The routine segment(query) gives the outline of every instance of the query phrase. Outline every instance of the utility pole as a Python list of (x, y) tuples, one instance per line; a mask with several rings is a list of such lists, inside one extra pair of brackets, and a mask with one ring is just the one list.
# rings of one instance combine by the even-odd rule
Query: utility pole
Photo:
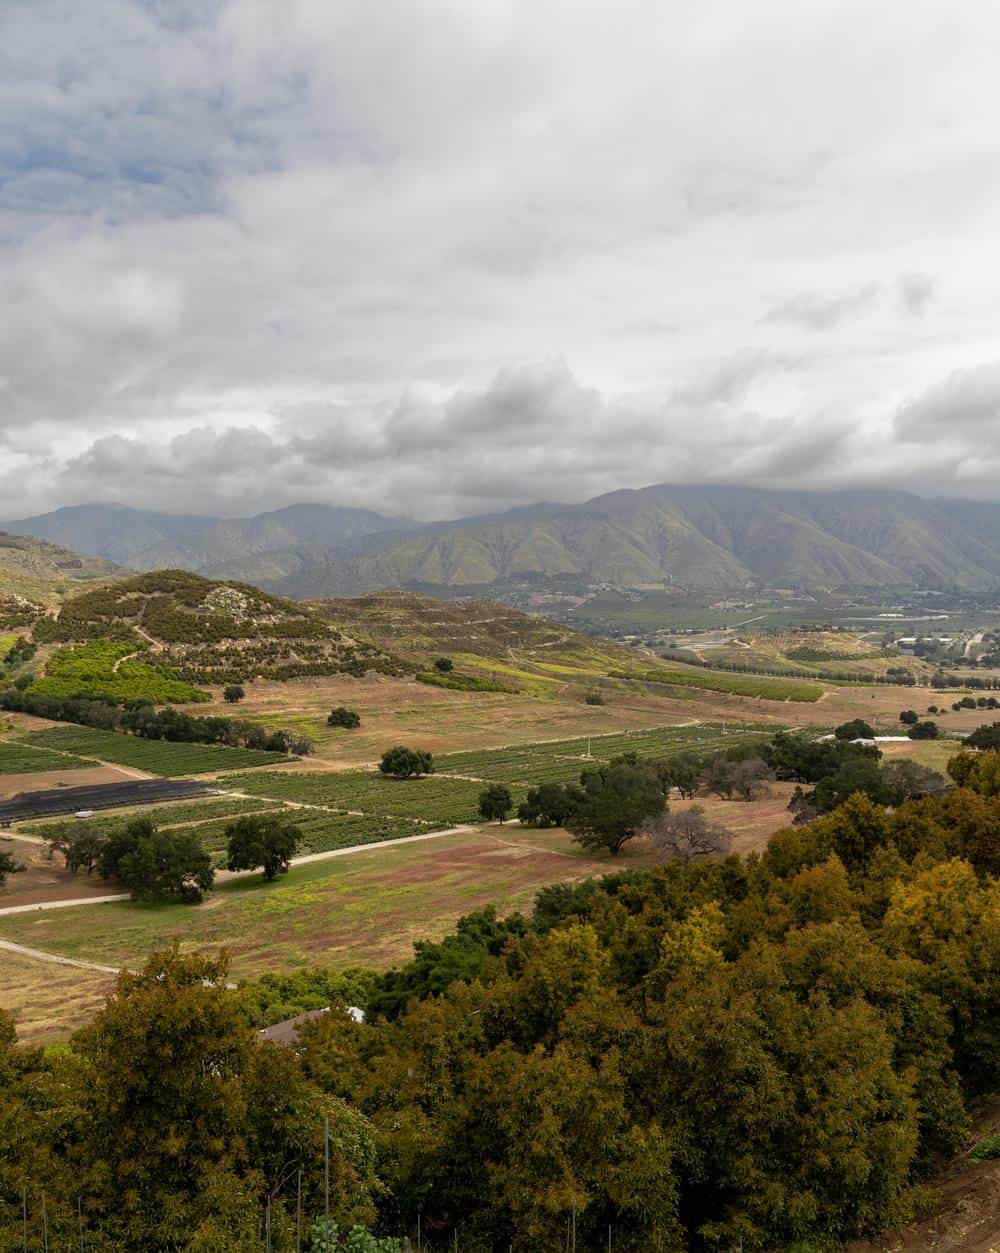
[(296, 1213), (297, 1217), (296, 1236), (296, 1253), (301, 1253), (302, 1202), (302, 1171), (300, 1167), (297, 1173), (297, 1192)]
[(325, 1116), (324, 1121), (324, 1237), (328, 1239), (329, 1219), (329, 1179), (330, 1157), (329, 1124), (329, 1119)]

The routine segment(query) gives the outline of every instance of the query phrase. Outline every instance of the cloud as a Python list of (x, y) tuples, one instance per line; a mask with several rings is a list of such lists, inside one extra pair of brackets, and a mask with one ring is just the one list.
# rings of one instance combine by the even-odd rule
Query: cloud
[(901, 441), (934, 444), (970, 442), (975, 446), (1000, 446), (1000, 362), (993, 362), (968, 370), (955, 372), (903, 406), (895, 418), (895, 432)]
[(813, 293), (801, 293), (786, 300), (768, 311), (761, 320), (765, 323), (785, 323), (815, 332), (832, 330), (846, 321), (866, 313), (872, 309), (882, 290), (878, 283), (868, 283), (859, 288), (833, 296), (826, 296)]
[(237, 513), (308, 496), (439, 516), (522, 503), (539, 496), (572, 499), (660, 478), (808, 481), (816, 486), (868, 479), (935, 485), (968, 466), (967, 446), (906, 413), (907, 402), (988, 359), (994, 333), (993, 234), (1000, 194), (985, 117), (994, 104), (996, 8), (985, 0), (956, 0), (943, 27), (937, 12), (825, 0), (807, 7), (762, 0), (752, 42), (727, 6), (624, 0), (617, 7), (424, 0), (401, 6), (319, 0), (12, 0), (0, 8), (0, 274), (6, 305), (0, 328), (0, 507), (9, 517), (83, 498)]

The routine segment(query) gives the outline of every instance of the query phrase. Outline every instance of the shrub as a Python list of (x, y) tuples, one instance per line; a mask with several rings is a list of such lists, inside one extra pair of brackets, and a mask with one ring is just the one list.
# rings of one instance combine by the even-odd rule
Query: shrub
[(337, 728), (354, 729), (360, 726), (361, 720), (358, 713), (345, 707), (341, 706), (332, 709), (327, 719), (327, 725)]
[(380, 772), (398, 778), (409, 778), (433, 772), (433, 758), (431, 753), (423, 750), (412, 749), (405, 746), (397, 746), (385, 751), (379, 765)]
[(237, 703), (245, 697), (245, 690), (240, 684), (230, 684), (225, 687), (223, 691), (224, 700), (228, 703)]
[[(919, 720), (919, 715), (915, 710), (909, 709), (900, 712), (899, 716), (899, 720), (903, 725), (910, 726), (915, 725)], [(937, 706), (930, 706), (928, 712), (937, 713)]]
[(450, 673), (453, 669), (453, 663), (451, 659), (444, 657), (440, 657), (435, 660), (434, 665), (435, 669), (442, 673)]
[(857, 718), (840, 725), (835, 729), (834, 733), (836, 740), (849, 741), (860, 739), (874, 739), (875, 734), (872, 725), (862, 719)]
[(936, 723), (928, 720), (918, 722), (910, 727), (908, 734), (910, 739), (919, 740), (925, 740), (936, 739), (940, 737), (940, 730)]
[(1000, 748), (1000, 723), (994, 723), (990, 725), (982, 725), (968, 736), (965, 741), (966, 747), (985, 750)]
[(585, 699), (585, 703), (590, 706), (602, 706), (605, 704), (605, 700), (603, 696), (600, 692), (591, 692), (586, 695)]
[(1000, 1133), (984, 1137), (975, 1147), (970, 1154), (971, 1160), (978, 1161), (1000, 1159)]

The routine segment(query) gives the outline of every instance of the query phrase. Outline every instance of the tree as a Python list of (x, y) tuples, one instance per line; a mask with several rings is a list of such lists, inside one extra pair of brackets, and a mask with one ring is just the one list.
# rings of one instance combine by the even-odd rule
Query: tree
[(230, 870), (252, 870), (262, 866), (265, 880), (271, 881), (280, 873), (286, 873), (302, 838), (301, 829), (278, 815), (252, 815), (239, 819), (226, 827), (227, 849), (227, 865)]
[(491, 784), (480, 793), (478, 805), (479, 814), (486, 821), (498, 821), (502, 824), (505, 818), (510, 812), (513, 806), (511, 794), (507, 788), (499, 784)]
[(453, 663), (451, 659), (444, 657), (440, 657), (435, 660), (434, 665), (435, 669), (442, 673), (450, 673), (453, 669)]
[(852, 741), (858, 739), (873, 739), (875, 734), (871, 724), (860, 718), (856, 718), (838, 726), (834, 732), (835, 739), (843, 741)]
[(930, 768), (911, 760), (900, 759), (889, 761), (882, 769), (882, 781), (886, 789), (887, 803), (897, 807), (908, 800), (917, 799), (943, 791), (949, 785), (944, 776)]
[(239, 703), (245, 696), (245, 691), (241, 684), (231, 684), (224, 687), (223, 692), (224, 700), (228, 703)]
[(624, 844), (665, 812), (666, 804), (662, 788), (650, 771), (639, 766), (619, 764), (598, 771), (586, 772), (581, 777), (582, 789), (576, 804), (566, 823), (576, 842), (590, 851), (606, 851), (615, 856), (619, 854)]
[[(909, 709), (900, 712), (899, 716), (899, 720), (903, 725), (910, 726), (916, 724), (919, 720), (919, 715), (915, 710)], [(931, 707), (928, 712), (937, 712), (936, 707)]]
[(749, 802), (767, 793), (767, 783), (774, 781), (774, 774), (764, 761), (758, 758), (751, 758), (731, 763), (730, 780), (733, 792), (742, 800)]
[(888, 789), (877, 762), (867, 759), (846, 760), (835, 774), (820, 780), (806, 799), (818, 813), (827, 813), (835, 809), (855, 793), (863, 794), (876, 804), (882, 805), (891, 802)]
[(355, 729), (360, 726), (361, 720), (359, 714), (355, 711), (341, 706), (332, 709), (327, 719), (327, 725), (338, 728)]
[(0, 851), (0, 889), (4, 888), (8, 875), (15, 873), (22, 872), (26, 869), (23, 864), (15, 862), (11, 855), (4, 851)]
[(677, 788), (683, 798), (689, 799), (694, 796), (701, 781), (703, 766), (701, 758), (695, 752), (682, 752), (669, 759), (665, 764), (664, 782), (667, 787)]
[(728, 855), (731, 845), (731, 835), (723, 825), (708, 819), (702, 806), (693, 806), (686, 811), (665, 813), (650, 826), (650, 833), (655, 847), (668, 858), (689, 861), (697, 858)]
[(564, 826), (575, 807), (581, 794), (579, 788), (558, 783), (545, 783), (528, 790), (526, 800), (518, 807), (518, 818), (524, 824), (542, 828)]
[(968, 736), (964, 742), (967, 747), (981, 750), (1000, 749), (1000, 723), (995, 723), (988, 725), (982, 725)]
[(910, 739), (919, 740), (925, 740), (936, 739), (940, 737), (940, 730), (936, 723), (929, 720), (919, 721), (910, 727), (908, 734)]
[(98, 865), (107, 838), (100, 828), (88, 822), (81, 821), (49, 841), (52, 849), (63, 854), (67, 870), (74, 874), (83, 867), (89, 876)]
[(398, 778), (408, 778), (434, 772), (432, 753), (422, 750), (414, 749), (404, 746), (396, 746), (383, 753), (379, 766), (380, 772)]
[(176, 897), (188, 903), (198, 903), (204, 892), (211, 889), (214, 879), (211, 857), (203, 848), (197, 835), (192, 830), (161, 831), (147, 820), (137, 820), (128, 826), (117, 841), (113, 835), (105, 844), (100, 854), (99, 867), (103, 878), (113, 874), (140, 899), (155, 899), (159, 897)]

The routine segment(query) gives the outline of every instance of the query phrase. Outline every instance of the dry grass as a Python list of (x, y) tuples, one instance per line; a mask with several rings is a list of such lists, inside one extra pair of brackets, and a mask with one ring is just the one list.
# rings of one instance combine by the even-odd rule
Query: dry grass
[(114, 976), (45, 962), (5, 951), (0, 956), (0, 1007), (14, 1017), (20, 1041), (31, 1043), (50, 1043), (65, 1037), (93, 1016), (114, 984)]

